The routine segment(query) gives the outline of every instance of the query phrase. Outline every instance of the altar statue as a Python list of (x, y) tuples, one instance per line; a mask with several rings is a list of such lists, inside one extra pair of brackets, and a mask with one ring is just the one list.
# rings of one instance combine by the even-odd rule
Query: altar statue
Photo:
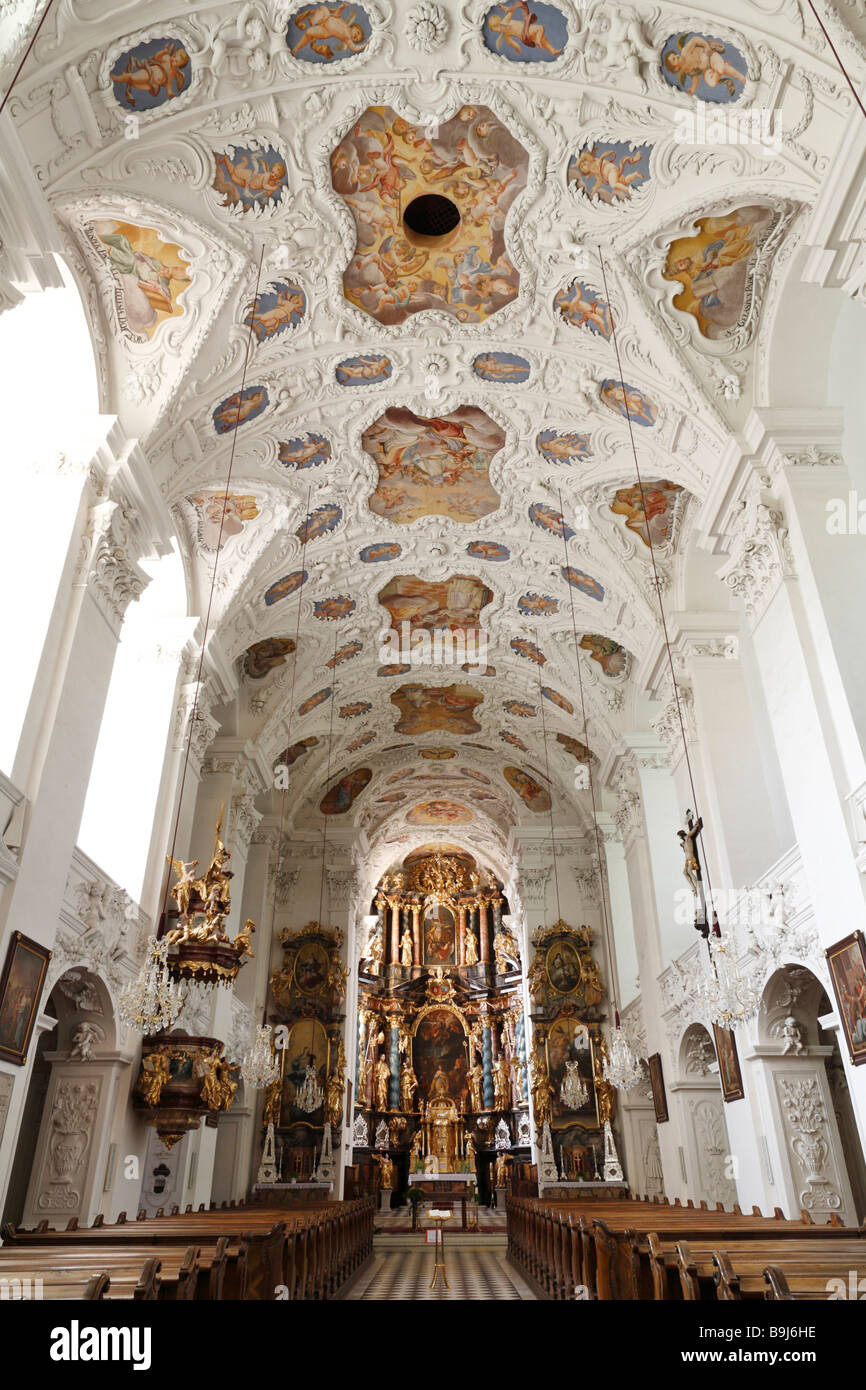
[(412, 935), (407, 927), (403, 933), (400, 941), (401, 965), (405, 968), (411, 968), (413, 964), (414, 952)]
[(467, 927), (465, 935), (465, 964), (470, 966), (477, 964), (479, 959), (477, 938), (471, 928)]
[(497, 1187), (505, 1187), (508, 1180), (509, 1165), (513, 1162), (512, 1156), (503, 1150), (497, 1155), (494, 1172), (494, 1185)]
[(477, 1154), (476, 1146), (474, 1138), (472, 1134), (467, 1134), (465, 1141), (465, 1160), (470, 1164), (470, 1169), (474, 1168), (476, 1160)]
[(423, 1133), (420, 1127), (413, 1137), (409, 1152), (410, 1156), (410, 1168), (415, 1168), (422, 1160)]
[(510, 1109), (512, 1104), (511, 1089), (511, 1076), (507, 1058), (504, 1053), (500, 1052), (494, 1064), (494, 1109), (503, 1111)]
[(390, 1076), (390, 1068), (386, 1057), (380, 1056), (375, 1065), (376, 1104), (375, 1108), (380, 1111), (386, 1111), (388, 1107), (388, 1095)]
[(537, 1040), (531, 1057), (532, 1073), (531, 1088), (536, 1125), (540, 1128), (552, 1119), (551, 1097), (555, 1091), (551, 1083), (545, 1062), (539, 1051)]
[(370, 1155), (374, 1162), (379, 1163), (380, 1179), (380, 1185), (383, 1190), (393, 1190), (394, 1186), (395, 1172), (395, 1166), (393, 1161), (388, 1154), (374, 1153)]
[(476, 1063), (469, 1069), (468, 1078), (471, 1106), (472, 1110), (479, 1112), (484, 1109), (483, 1096), (483, 1070), (480, 1064)]
[(418, 1087), (418, 1081), (410, 1061), (407, 1059), (402, 1065), (400, 1073), (401, 1107), (404, 1111), (412, 1111), (414, 1107), (414, 1094)]

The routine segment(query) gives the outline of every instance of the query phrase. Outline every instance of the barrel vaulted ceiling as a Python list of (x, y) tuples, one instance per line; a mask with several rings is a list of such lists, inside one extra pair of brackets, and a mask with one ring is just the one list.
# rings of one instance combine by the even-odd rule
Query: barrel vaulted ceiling
[[(727, 445), (763, 392), (765, 348), (790, 264), (851, 116), (849, 91), (801, 0), (731, 0), (727, 6), (573, 4), (391, 3), (105, 4), (96, 0), (56, 0), (10, 104), (23, 146), (59, 225), (91, 325), (104, 409), (140, 440), (179, 539), (193, 613), (204, 613), (216, 559), (221, 499), (232, 466), (206, 663), (223, 731), (249, 745), (268, 774), (288, 750), (292, 825), (362, 826), (385, 862), (422, 842), (453, 838), (500, 857), (513, 827), (559, 824), (587, 825), (589, 796), (574, 781), (586, 753), (576, 662), (583, 672), (589, 746), (599, 769), (636, 721), (661, 642), (645, 528), (651, 525), (663, 588), (673, 609), (682, 605), (685, 558)], [(382, 634), (405, 620), (414, 631), (446, 623), (483, 629), (490, 641), (483, 671), (383, 660)], [(412, 232), (410, 203), (429, 193), (452, 200), (461, 221), (438, 238)], [(832, 16), (850, 61), (863, 72), (863, 4), (844, 4)], [(652, 514), (640, 515), (625, 399)], [(736, 137), (743, 113), (753, 113), (752, 139)]]

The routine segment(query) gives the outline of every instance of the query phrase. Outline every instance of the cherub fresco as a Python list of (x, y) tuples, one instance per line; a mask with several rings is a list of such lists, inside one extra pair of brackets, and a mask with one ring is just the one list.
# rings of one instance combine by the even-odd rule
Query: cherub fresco
[(327, 3), (308, 6), (295, 12), (290, 18), (287, 35), (287, 43), (294, 57), (313, 63), (327, 63), (363, 52), (369, 42), (371, 31), (369, 18), (361, 6), (344, 3)]
[(216, 432), (221, 435), (230, 432), (244, 423), (261, 415), (268, 405), (269, 401), (267, 389), (263, 386), (246, 388), (227, 397), (213, 412), (213, 419)]
[(326, 503), (312, 511), (296, 530), (295, 535), (302, 543), (312, 541), (321, 537), (334, 530), (342, 520), (343, 514), (342, 509), (337, 503)]
[(341, 707), (338, 712), (340, 718), (345, 719), (349, 719), (358, 717), (368, 712), (372, 707), (371, 703), (363, 701), (355, 701), (347, 704)]
[(203, 551), (210, 553), (226, 545), (231, 538), (242, 533), (245, 523), (254, 519), (259, 515), (256, 498), (252, 495), (219, 492), (193, 495), (188, 499), (198, 510), (198, 542)]
[(518, 611), (525, 616), (550, 616), (558, 612), (559, 605), (556, 599), (548, 595), (543, 595), (536, 593), (527, 593), (518, 600)]
[(156, 108), (180, 95), (190, 81), (190, 59), (184, 45), (175, 39), (157, 38), (139, 44), (120, 56), (110, 76), (116, 98), (120, 104), (130, 110), (139, 112)]
[[(331, 177), (335, 192), (343, 198), (356, 224), (356, 245), (343, 279), (345, 297), (384, 324), (399, 324), (412, 314), (433, 308), (448, 313), (461, 322), (479, 322), (516, 297), (520, 276), (505, 252), (504, 231), (508, 210), (526, 183), (528, 155), (488, 108), (465, 106), (432, 134), (398, 116), (390, 107), (373, 107), (365, 111), (331, 156)], [(434, 192), (459, 208), (459, 220), (445, 233), (418, 242), (409, 211), (416, 199)]]
[(472, 368), (476, 375), (485, 380), (493, 382), (511, 382), (517, 384), (527, 380), (531, 369), (528, 361), (516, 355), (502, 352), (489, 352), (477, 355), (472, 364)]
[(333, 596), (314, 602), (313, 616), (322, 621), (329, 621), (338, 620), (350, 615), (356, 609), (356, 602), (347, 596)]
[(473, 821), (473, 814), (469, 809), (451, 800), (441, 799), (422, 803), (412, 808), (406, 816), (407, 823), (423, 826), (430, 826), (442, 824), (464, 824)]
[(363, 449), (376, 461), (379, 474), (378, 486), (367, 502), (371, 511), (399, 524), (409, 524), (424, 515), (443, 515), (462, 523), (474, 521), (498, 508), (500, 498), (488, 479), (491, 462), (505, 442), (505, 432), (477, 407), (463, 406), (443, 417), (422, 418), (406, 407), (391, 407), (366, 430), (362, 438)]
[(612, 327), (610, 306), (597, 294), (575, 278), (569, 286), (557, 293), (554, 300), (554, 304), (563, 319), (571, 326), (577, 327), (586, 326), (593, 333), (610, 341), (612, 333)]
[(266, 605), (270, 606), (297, 591), (309, 579), (307, 570), (300, 570), (283, 577), (270, 586), (265, 592), (264, 599)]
[(721, 216), (710, 216), (697, 219), (697, 234), (681, 237), (670, 243), (663, 273), (665, 279), (679, 282), (683, 289), (673, 299), (674, 308), (690, 314), (696, 319), (703, 336), (710, 340), (722, 340), (741, 321), (754, 278), (754, 268), (757, 250), (772, 230), (776, 216), (771, 208), (751, 204)]
[(318, 745), (319, 741), (316, 736), (308, 736), (286, 748), (274, 765), (275, 769), (281, 765), (291, 766), (302, 756)]
[(239, 207), (244, 214), (278, 204), (288, 186), (287, 169), (284, 157), (271, 146), (263, 149), (246, 146), (230, 146), (226, 152), (214, 152), (215, 174), (211, 187), (221, 196), (223, 208)]
[(621, 645), (613, 640), (598, 634), (583, 633), (579, 643), (580, 648), (589, 652), (591, 659), (597, 662), (602, 668), (605, 675), (613, 678), (622, 674), (626, 668), (628, 659), (627, 653)]
[(372, 732), (365, 732), (348, 745), (347, 751), (352, 752), (357, 751), (361, 748), (368, 745), (375, 740), (376, 734)]
[(536, 439), (536, 446), (540, 454), (549, 461), (564, 462), (582, 461), (592, 457), (590, 435), (572, 432), (559, 433), (552, 429), (541, 430)]
[(145, 342), (151, 340), (163, 321), (183, 315), (185, 306), (179, 301), (184, 289), (191, 282), (189, 262), (185, 260), (176, 244), (165, 242), (154, 229), (114, 219), (101, 219), (86, 226), (84, 232), (91, 246), (108, 266), (117, 287), (115, 306), (121, 329), (132, 341)]
[(638, 535), (645, 545), (662, 545), (670, 538), (673, 513), (676, 499), (684, 491), (681, 486), (667, 480), (645, 482), (642, 488), (636, 485), (617, 490), (609, 507), (614, 514), (624, 516), (626, 528)]
[(574, 715), (574, 707), (566, 698), (557, 691), (547, 686), (541, 686), (541, 695), (569, 715)]
[(600, 583), (587, 574), (572, 566), (568, 566), (561, 569), (562, 576), (568, 584), (597, 601), (603, 601), (605, 591)]
[(568, 184), (576, 183), (588, 197), (611, 205), (631, 199), (635, 191), (649, 179), (649, 158), (652, 147), (643, 145), (632, 148), (627, 142), (596, 142), (580, 151), (570, 159), (567, 171)]
[(332, 694), (332, 687), (329, 686), (317, 691), (301, 704), (298, 708), (298, 714), (300, 718), (307, 714), (330, 698)]
[(511, 649), (517, 654), (531, 661), (535, 664), (541, 666), (546, 664), (546, 657), (536, 644), (524, 638), (513, 638), (510, 643)]
[(503, 708), (509, 713), (517, 717), (526, 718), (536, 717), (537, 711), (536, 707), (526, 702), (513, 699), (503, 701)]
[(663, 47), (661, 57), (661, 72), (669, 85), (707, 102), (728, 103), (738, 100), (748, 75), (746, 61), (734, 45), (717, 38), (692, 32), (685, 32), (668, 37)]
[(425, 686), (420, 683), (403, 685), (389, 697), (401, 713), (394, 731), (404, 734), (419, 735), (441, 729), (456, 735), (477, 733), (482, 729), (473, 716), (474, 708), (483, 701), (482, 693), (470, 685), (457, 683), (443, 687)]
[(533, 1), (531, 7), (527, 0), (513, 0), (513, 2), (496, 5), (487, 12), (482, 27), (482, 34), (485, 45), (492, 51), (500, 53), (511, 61), (532, 62), (552, 62), (563, 53), (567, 39), (567, 22), (565, 16), (554, 6)]
[(304, 438), (299, 437), (279, 444), (278, 459), (285, 466), (301, 470), (317, 466), (328, 461), (332, 454), (331, 444), (325, 436), (309, 432)]
[(527, 747), (520, 738), (509, 731), (502, 730), (499, 734), (501, 740), (517, 748), (521, 751), (528, 752)]
[(603, 382), (600, 392), (601, 399), (607, 407), (627, 419), (631, 419), (632, 423), (647, 427), (654, 426), (658, 417), (658, 408), (639, 389), (621, 381), (609, 379)]
[(321, 814), (327, 816), (343, 814), (350, 810), (355, 799), (371, 780), (372, 770), (366, 766), (346, 774), (330, 788), (321, 800), (319, 808)]
[(338, 649), (334, 654), (325, 664), (327, 668), (334, 669), (339, 665), (358, 656), (363, 649), (363, 643), (359, 641), (354, 641)]
[(402, 552), (402, 546), (395, 542), (377, 542), (364, 547), (359, 554), (361, 562), (367, 564), (391, 561), (399, 558)]
[(287, 637), (273, 637), (259, 641), (250, 646), (244, 654), (242, 661), (243, 674), (252, 680), (261, 680), (272, 670), (285, 663), (286, 657), (297, 649), (294, 639)]
[(490, 541), (474, 541), (467, 544), (466, 551), (471, 557), (493, 562), (503, 562), (510, 559), (510, 549), (503, 544)]
[(260, 344), (299, 324), (306, 310), (306, 296), (301, 288), (290, 282), (275, 282), (269, 289), (259, 294), (248, 307), (243, 321), (246, 326), (251, 328)]
[(559, 732), (556, 735), (557, 742), (562, 746), (579, 762), (587, 763), (590, 759), (594, 757), (584, 743), (570, 735)]
[(454, 576), (442, 581), (425, 581), (413, 575), (400, 575), (393, 578), (378, 594), (378, 600), (390, 613), (394, 631), (399, 632), (403, 621), (410, 623), (410, 632), (441, 629), (460, 630), (466, 632), (477, 631), (481, 623), (481, 611), (493, 598), (492, 591), (474, 576)]
[(537, 813), (548, 812), (551, 808), (551, 802), (549, 794), (538, 782), (527, 773), (515, 766), (505, 766), (503, 770), (503, 775), (508, 783), (516, 791), (530, 811)]
[(392, 375), (392, 363), (386, 356), (372, 354), (351, 357), (338, 364), (334, 372), (339, 385), (352, 386), (376, 384), (387, 380)]
[(529, 518), (532, 523), (541, 529), (566, 540), (573, 538), (575, 534), (574, 530), (568, 526), (561, 513), (544, 503), (533, 503), (529, 509)]

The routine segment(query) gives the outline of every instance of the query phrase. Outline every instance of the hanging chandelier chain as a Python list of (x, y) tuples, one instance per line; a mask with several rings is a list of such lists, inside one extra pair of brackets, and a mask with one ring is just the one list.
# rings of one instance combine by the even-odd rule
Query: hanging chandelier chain
[[(541, 679), (541, 667), (538, 665), (539, 702), (542, 724), (542, 732), (546, 771), (549, 790), (550, 812), (551, 847), (553, 866), (555, 891), (557, 906), (557, 920), (562, 920), (556, 854), (553, 802), (553, 785), (550, 778), (549, 753), (546, 735), (546, 724)], [(536, 647), (538, 647), (538, 632), (535, 628), (534, 633)]]
[[(667, 621), (650, 525), (647, 520), (646, 533), (663, 637), (682, 742), (684, 756), (696, 820), (700, 820), (698, 801), (678, 686), (676, 678)], [(609, 306), (611, 333), (617, 364), (620, 382), (624, 384), (622, 364), (616, 328), (616, 319), (610, 300), (604, 256), (599, 244), (598, 252), (606, 300)], [(646, 496), (638, 459), (632, 419), (627, 396), (624, 390), (623, 397), (631, 449), (644, 516), (648, 517)], [(704, 845), (704, 862), (709, 902), (714, 914), (713, 894), (706, 847)]]
[[(611, 996), (616, 1020), (618, 1020), (617, 995), (614, 983), (615, 979), (612, 929), (607, 910), (607, 901), (605, 893), (605, 876), (592, 766), (592, 756), (589, 744), (588, 721), (577, 634), (573, 589), (569, 585), (569, 595), (583, 728), (583, 743), (587, 753), (587, 767), (598, 864), (603, 927), (609, 963)], [(566, 569), (569, 568), (568, 544), (565, 527), (562, 492), (560, 487), (558, 492), (562, 525), (562, 536)]]
[[(205, 655), (222, 546), (222, 539), (227, 507), (227, 499), (234, 465), (241, 406), (252, 346), (254, 315), (250, 314), (250, 322), (244, 356), (240, 386), (237, 396), (236, 417), (233, 431), (229, 462), (224, 488), (219, 530), (197, 669), (192, 707), (190, 713), (188, 731), (170, 854), (170, 858), (174, 859), (184, 795), (200, 692)], [(256, 277), (255, 300), (259, 295), (265, 248), (263, 242)], [(167, 873), (161, 917), (166, 918), (169, 891), (169, 877)]]
[[(337, 697), (337, 668), (336, 659), (339, 630), (335, 627), (333, 656), (334, 664), (334, 673), (332, 689), (329, 727), (326, 783), (326, 794), (330, 784), (333, 744), (333, 729), (334, 713)], [(322, 922), (323, 910), (326, 850), (327, 840), (327, 819), (323, 814), (322, 841), (322, 864), (320, 880), (320, 900), (318, 921)]]

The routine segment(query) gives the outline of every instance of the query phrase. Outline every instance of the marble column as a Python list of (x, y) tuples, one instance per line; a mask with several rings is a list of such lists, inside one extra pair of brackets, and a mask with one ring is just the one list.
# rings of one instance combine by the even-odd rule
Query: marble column
[(411, 908), (412, 920), (413, 950), (413, 955), (414, 965), (420, 968), (423, 962), (423, 958), (421, 936), (421, 927), (420, 918), (421, 908), (419, 904), (413, 904)]

